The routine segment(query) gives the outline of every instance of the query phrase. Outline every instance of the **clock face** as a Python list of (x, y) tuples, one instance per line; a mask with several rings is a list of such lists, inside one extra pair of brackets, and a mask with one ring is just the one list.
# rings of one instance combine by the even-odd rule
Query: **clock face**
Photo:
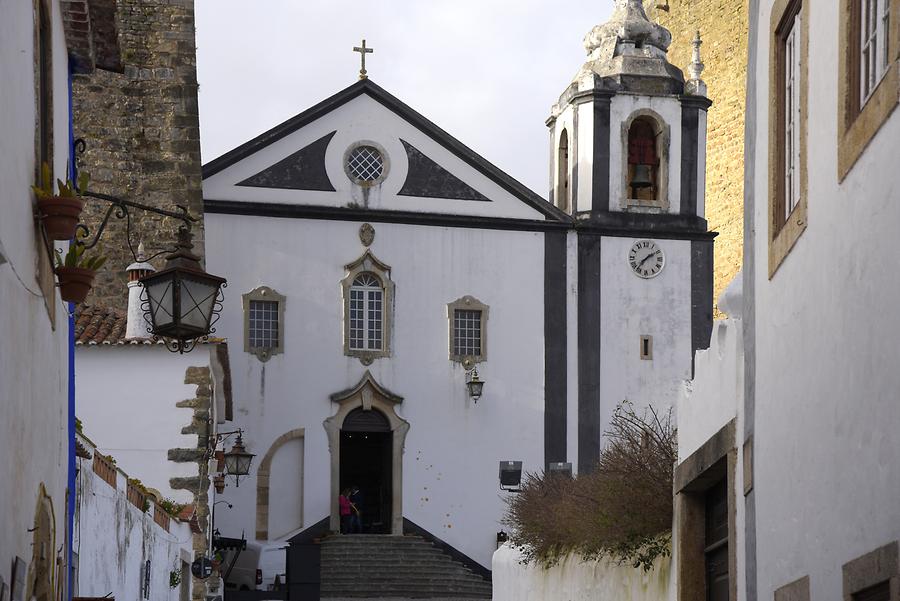
[(665, 256), (661, 248), (653, 240), (639, 240), (631, 248), (628, 255), (628, 261), (631, 268), (635, 274), (639, 277), (647, 279), (654, 277), (660, 273), (664, 267), (665, 263)]

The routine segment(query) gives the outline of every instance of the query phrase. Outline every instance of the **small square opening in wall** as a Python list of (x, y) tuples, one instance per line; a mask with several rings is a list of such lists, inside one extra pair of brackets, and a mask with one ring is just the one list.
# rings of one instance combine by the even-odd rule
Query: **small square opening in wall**
[(652, 336), (646, 335), (642, 335), (640, 338), (640, 356), (641, 360), (652, 360), (652, 352), (653, 348), (652, 341)]

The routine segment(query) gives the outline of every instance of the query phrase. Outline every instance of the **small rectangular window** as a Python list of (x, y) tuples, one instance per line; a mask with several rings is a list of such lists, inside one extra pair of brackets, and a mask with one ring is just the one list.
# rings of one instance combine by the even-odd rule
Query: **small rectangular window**
[(449, 350), (450, 360), (462, 363), (465, 369), (471, 369), (475, 364), (486, 360), (487, 350), (487, 323), (489, 307), (472, 296), (464, 296), (448, 304), (447, 309), (447, 314), (449, 326)]
[(254, 349), (273, 349), (279, 347), (279, 313), (277, 301), (267, 301), (251, 300), (249, 304), (249, 346)]
[(640, 337), (640, 358), (643, 360), (652, 360), (652, 336), (645, 335)]
[(456, 309), (454, 312), (454, 341), (453, 354), (463, 357), (478, 357), (482, 355), (481, 334), (481, 329), (482, 312), (479, 310), (470, 310)]

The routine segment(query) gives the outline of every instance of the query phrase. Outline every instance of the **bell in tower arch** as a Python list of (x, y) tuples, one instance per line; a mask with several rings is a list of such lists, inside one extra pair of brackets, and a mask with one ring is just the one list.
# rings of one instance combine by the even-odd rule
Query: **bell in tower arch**
[(634, 121), (629, 129), (628, 140), (628, 184), (630, 192), (630, 198), (638, 200), (657, 200), (658, 186), (657, 182), (659, 163), (657, 149), (655, 128), (648, 120), (640, 118)]

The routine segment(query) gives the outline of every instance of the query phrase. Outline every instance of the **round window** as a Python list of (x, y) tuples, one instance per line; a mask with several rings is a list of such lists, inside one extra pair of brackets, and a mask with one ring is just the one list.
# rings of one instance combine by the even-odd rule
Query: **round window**
[(385, 161), (384, 156), (381, 151), (373, 146), (367, 145), (360, 145), (355, 147), (347, 154), (346, 161), (346, 169), (349, 176), (358, 183), (363, 184), (371, 184), (380, 180), (385, 172)]

